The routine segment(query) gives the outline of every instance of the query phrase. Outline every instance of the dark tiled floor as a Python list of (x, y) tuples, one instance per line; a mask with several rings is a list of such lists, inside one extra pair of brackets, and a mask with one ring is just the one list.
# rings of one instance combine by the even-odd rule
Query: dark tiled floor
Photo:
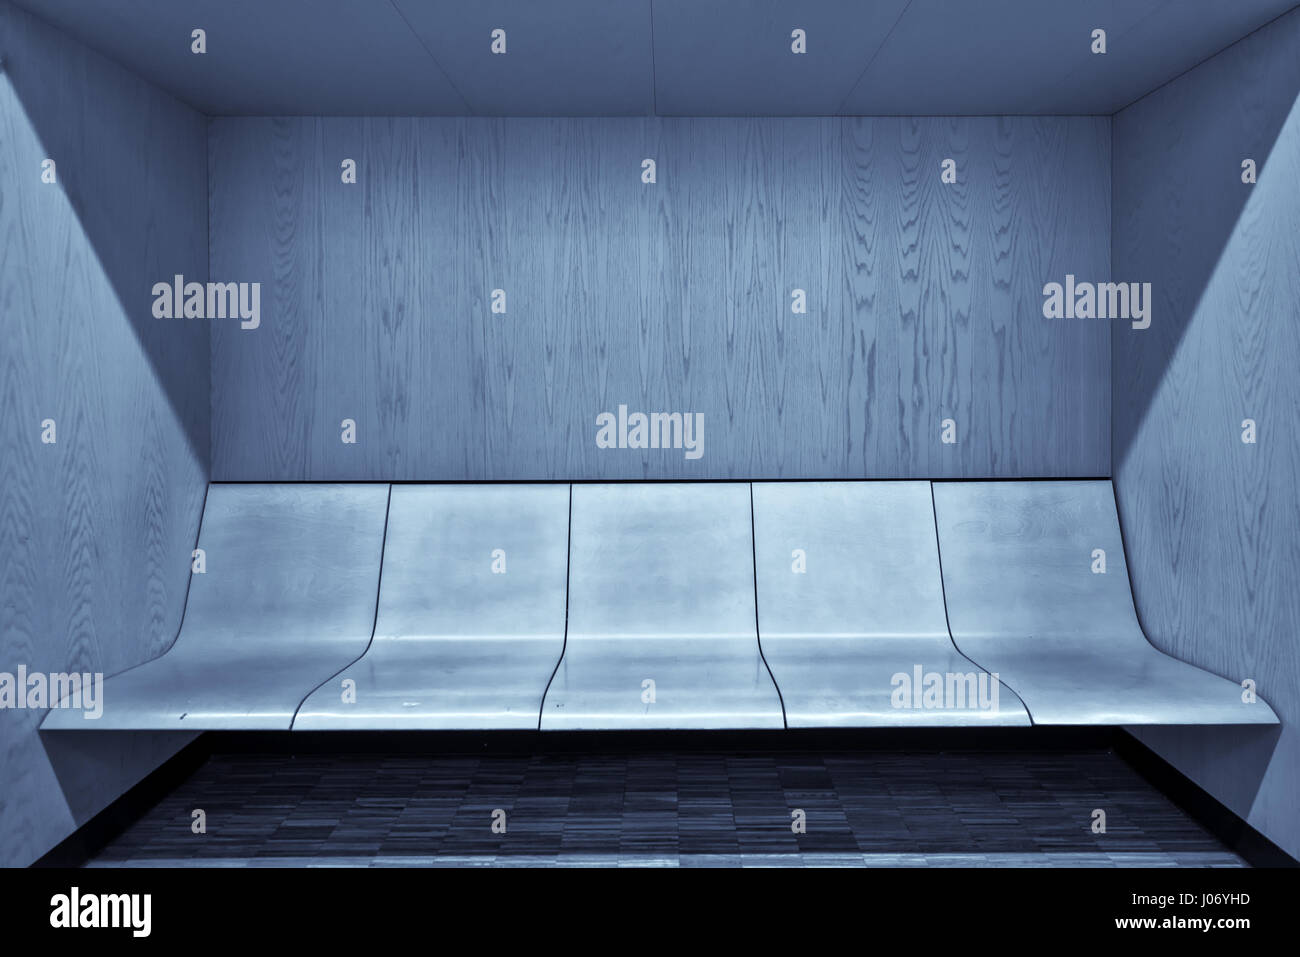
[[(698, 865), (1117, 866), (1240, 865), (1244, 864), (1111, 752), (1011, 752), (617, 753), (470, 756), (218, 754), (102, 852), (91, 865)], [(193, 834), (190, 814), (198, 807), (206, 812), (207, 833)], [(1094, 808), (1106, 811), (1106, 834), (1090, 831)], [(493, 833), (493, 811), (505, 811), (506, 833)], [(795, 809), (806, 814), (806, 834), (791, 829)]]

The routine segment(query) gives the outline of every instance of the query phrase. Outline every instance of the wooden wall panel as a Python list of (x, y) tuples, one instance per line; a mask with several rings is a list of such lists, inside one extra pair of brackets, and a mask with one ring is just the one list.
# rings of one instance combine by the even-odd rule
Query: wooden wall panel
[[(458, 127), (447, 124), (418, 125), (416, 189), (420, 204), (419, 229), (426, 242), (414, 244), (420, 255), (416, 260), (426, 298), (417, 301), (449, 304), (446, 310), (419, 309), (407, 304), (421, 386), (407, 398), (420, 425), (402, 452), (413, 459), (407, 466), (414, 472), (426, 467), (440, 474), (467, 474), (482, 470), (486, 457), (484, 443), (484, 314), (467, 311), (456, 321), (445, 321), (457, 315), (450, 305), (470, 301), (472, 271), (466, 265), (478, 259), (462, 240), (474, 232), (462, 226), (465, 212), (460, 181), (473, 173)], [(481, 284), (472, 288), (487, 302)], [(428, 447), (428, 459), (420, 452)]]
[[(780, 280), (775, 293), (776, 307), (772, 325), (759, 328), (764, 387), (776, 396), (774, 413), (780, 435), (803, 434), (803, 441), (766, 450), (782, 475), (813, 475), (842, 473), (850, 467), (846, 444), (846, 358), (849, 348), (842, 307), (844, 265), (840, 241), (842, 196), (841, 159), (844, 124), (808, 119), (783, 123), (780, 129), (780, 188), (775, 256)], [(790, 310), (790, 292), (798, 287), (808, 292), (807, 314), (795, 315)]]
[[(1295, 224), (1300, 221), (1300, 16), (1296, 11), (1254, 34), (1115, 116), (1114, 259), (1116, 278), (1153, 282), (1156, 309), (1149, 330), (1117, 330), (1113, 342), (1115, 479), (1139, 615), (1153, 643), (1169, 653), (1237, 681), (1250, 677), (1284, 723), (1279, 739), (1272, 730), (1153, 729), (1137, 731), (1141, 738), (1291, 854), (1300, 856), (1300, 831), (1294, 798), (1300, 790), (1300, 596), (1294, 584), (1300, 560), (1300, 447), (1294, 428), (1300, 417), (1300, 242)], [(1242, 160), (1254, 158), (1260, 169), (1256, 185), (1242, 183)], [(1250, 417), (1258, 423), (1258, 443), (1243, 444), (1241, 422)]]
[[(607, 270), (622, 263), (630, 236), (612, 237), (600, 213), (604, 172), (591, 125), (574, 120), (522, 120), (504, 123), (506, 210), (504, 220), (507, 246), (497, 268), (506, 274), (507, 314), (497, 316), (486, 310), (482, 319), (488, 327), (484, 365), (502, 381), (501, 393), (485, 403), (486, 428), (493, 438), (488, 469), (492, 476), (510, 479), (569, 473), (582, 445), (583, 413), (592, 406), (577, 362), (588, 346), (599, 355), (612, 327), (627, 320), (629, 307), (610, 309), (611, 291)], [(599, 249), (605, 239), (617, 243), (613, 249)], [(588, 319), (604, 325), (593, 330)]]
[[(263, 277), (274, 286), (262, 329), (213, 331), (213, 466), (218, 479), (374, 480), (1084, 476), (1109, 474), (1109, 328), (1105, 322), (1043, 320), (1041, 286), (1068, 273), (1102, 280), (1108, 276), (1109, 122), (1100, 118), (903, 118), (833, 119), (218, 119), (210, 127), (211, 268), (223, 280)], [(597, 449), (595, 417), (622, 404), (630, 410), (704, 413), (704, 457), (689, 461), (680, 450)], [(338, 441), (345, 406), (359, 408), (357, 445)], [(343, 185), (337, 175), (343, 154), (361, 156), (358, 185)], [(940, 421), (957, 419), (958, 444), (939, 443)], [(949, 156), (959, 164), (956, 184), (940, 183), (940, 163)], [(506, 315), (489, 311), (493, 288), (507, 291)], [(791, 313), (791, 291), (807, 292), (808, 313)], [(640, 181), (645, 157), (657, 162), (657, 183)]]
[[(389, 151), (393, 142), (383, 135), (384, 120), (369, 119), (346, 127), (305, 126), (303, 137), (293, 137), (292, 155), (310, 171), (306, 201), (294, 197), (295, 219), (311, 238), (307, 245), (319, 247), (316, 256), (301, 266), (313, 289), (306, 316), (290, 310), (311, 350), (300, 360), (306, 366), (303, 385), (317, 414), (301, 418), (311, 423), (309, 432), (292, 436), (305, 445), (305, 461), (325, 463), (335, 454), (340, 478), (362, 478), (369, 464), (354, 446), (341, 446), (342, 420), (354, 419), (359, 436), (373, 440), (381, 433), (377, 426), (383, 392), (395, 384), (383, 377), (378, 355), (368, 347), (382, 342), (381, 353), (397, 362), (412, 361), (407, 348), (394, 355), (394, 317), (386, 307), (391, 296), (392, 274), (384, 268), (382, 238), (374, 223), (389, 221), (381, 196), (378, 216), (369, 211), (377, 198), (362, 178), (355, 189), (333, 189), (341, 180), (345, 158), (356, 161), (359, 177), (377, 164), (392, 165), (394, 187), (388, 195), (409, 199), (416, 175)], [(356, 283), (354, 270), (340, 267), (349, 263), (368, 263), (377, 270), (377, 281), (370, 287)], [(397, 218), (388, 233), (395, 241), (412, 242), (410, 218)], [(253, 331), (223, 329), (233, 346), (257, 346)], [(210, 202), (213, 223), (228, 211), (214, 190)], [(374, 314), (376, 336), (365, 336), (360, 317)], [(401, 423), (394, 414), (386, 418), (393, 435), (400, 434)], [(321, 371), (351, 369), (353, 374), (322, 375)], [(377, 461), (386, 462), (391, 450), (380, 447)], [(409, 389), (417, 385), (407, 377), (396, 386)], [(407, 276), (417, 275), (415, 264), (409, 264)], [(239, 444), (240, 436), (231, 435), (228, 441)], [(227, 437), (214, 430), (214, 454), (218, 436)]]
[[(427, 257), (439, 247), (440, 226), (423, 218), (422, 191), (426, 185), (435, 190), (445, 179), (425, 175), (420, 152), (420, 130), (413, 125), (380, 118), (366, 119), (363, 144), (366, 174), (362, 191), (367, 216), (361, 224), (359, 263), (370, 281), (360, 285), (360, 317), (371, 317), (373, 334), (364, 334), (365, 322), (334, 323), (329, 308), (325, 313), (327, 343), (336, 344), (336, 332), (346, 332), (348, 345), (360, 348), (354, 357), (361, 367), (357, 382), (363, 389), (355, 419), (366, 429), (359, 437), (363, 445), (342, 447), (356, 457), (349, 467), (361, 470), (363, 461), (395, 473), (407, 468), (407, 459), (428, 439), (436, 440), (432, 379), (441, 370), (421, 348), (426, 339), (418, 327), (428, 314), (420, 305), (437, 301), (436, 284), (440, 271), (429, 268)], [(322, 227), (327, 238), (346, 231), (331, 224)], [(382, 167), (388, 175), (382, 184), (372, 173)], [(326, 462), (332, 437), (322, 434)], [(359, 450), (382, 444), (364, 458)], [(331, 356), (346, 363), (346, 356), (331, 349)]]
[[(198, 114), (0, 0), (0, 336), (0, 623), (0, 671), (115, 673), (164, 652), (179, 628), (207, 477), (208, 441), (208, 328), (203, 320), (159, 320), (152, 317), (152, 285), (180, 273), (199, 282), (206, 278), (204, 187), (205, 122)], [(43, 740), (37, 731), (45, 710), (4, 708), (0, 721), (0, 866), (26, 865), (56, 844), (188, 740), (188, 735), (145, 735), (99, 739), (93, 762), (57, 735)], [(57, 443), (41, 443), (41, 421), (55, 420)], [(41, 182), (42, 160), (56, 161), (57, 183)]]
[[(273, 119), (249, 128), (250, 148), (235, 153), (223, 176), (209, 176), (209, 242), (235, 232), (249, 239), (232, 245), (208, 263), (212, 281), (261, 282), (262, 320), (257, 330), (245, 330), (233, 322), (213, 324), (210, 331), (212, 353), (222, 358), (222, 380), (237, 384), (228, 390), (213, 380), (213, 400), (222, 402), (223, 415), (212, 422), (211, 451), (214, 462), (239, 453), (253, 434), (269, 475), (286, 477), (307, 469), (312, 461), (326, 462), (325, 430), (337, 435), (337, 405), (320, 401), (315, 382), (326, 355), (319, 347), (326, 309), (335, 325), (361, 321), (363, 289), (355, 285), (352, 271), (338, 272), (341, 257), (361, 255), (360, 249), (351, 247), (349, 231), (360, 231), (364, 213), (325, 234), (316, 218), (332, 207), (324, 200), (324, 162), (316, 124)], [(364, 371), (341, 363), (330, 370), (338, 390), (360, 389)], [(337, 455), (331, 464), (339, 478), (351, 477), (347, 458)], [(227, 128), (210, 123), (209, 134), (218, 153)], [(239, 184), (242, 202), (230, 203), (225, 195), (228, 184)], [(338, 282), (352, 282), (351, 288), (339, 290)]]

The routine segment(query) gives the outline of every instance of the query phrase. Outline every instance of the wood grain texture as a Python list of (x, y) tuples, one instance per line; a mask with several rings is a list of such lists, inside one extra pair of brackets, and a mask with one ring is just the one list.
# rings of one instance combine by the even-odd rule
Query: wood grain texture
[[(219, 119), (210, 125), (211, 261), (214, 278), (269, 283), (262, 329), (215, 328), (212, 343), (214, 477), (227, 480), (440, 480), (674, 478), (1025, 477), (1109, 474), (1109, 328), (1103, 322), (1043, 320), (1041, 286), (1068, 273), (1101, 280), (1109, 273), (1109, 123), (1102, 118), (731, 119)], [(681, 450), (603, 450), (595, 447), (596, 415), (622, 405), (631, 411), (700, 412), (705, 418), (704, 457), (688, 461)], [(357, 185), (339, 182), (343, 157), (360, 158)], [(338, 441), (343, 417), (359, 422), (356, 446)], [(957, 420), (959, 444), (940, 444), (940, 421)], [(957, 184), (940, 183), (940, 163), (957, 160)], [(507, 291), (506, 315), (489, 310), (494, 288)], [(806, 290), (808, 313), (791, 313), (792, 290)], [(644, 158), (657, 160), (657, 183), (640, 182)]]
[[(1294, 856), (1300, 852), (1295, 796), (1300, 789), (1300, 594), (1294, 584), (1300, 558), (1300, 446), (1295, 436), (1300, 400), (1295, 370), (1300, 362), (1300, 272), (1296, 222), (1300, 220), (1299, 11), (1254, 34), (1115, 116), (1114, 249), (1115, 278), (1153, 282), (1156, 307), (1149, 330), (1117, 330), (1113, 341), (1115, 478), (1139, 614), (1153, 643), (1170, 654), (1238, 681), (1250, 677), (1284, 723), (1280, 740), (1240, 731), (1143, 731), (1139, 737)], [(1253, 157), (1261, 169), (1255, 186), (1241, 183), (1241, 161)], [(1242, 444), (1240, 423), (1247, 417), (1258, 422), (1259, 442)]]
[[(178, 274), (205, 279), (204, 121), (199, 115), (4, 2), (0, 6), (0, 248), (0, 489), (0, 671), (114, 673), (162, 653), (177, 634), (207, 476), (208, 336), (202, 321), (159, 321), (151, 316), (151, 284)], [(62, 758), (36, 734), (44, 711), (4, 709), (0, 722), (0, 865), (28, 864), (182, 745), (185, 739), (103, 742), (94, 762)], [(58, 184), (41, 183), (41, 162), (56, 159)], [(56, 421), (57, 444), (41, 444), (41, 420)]]

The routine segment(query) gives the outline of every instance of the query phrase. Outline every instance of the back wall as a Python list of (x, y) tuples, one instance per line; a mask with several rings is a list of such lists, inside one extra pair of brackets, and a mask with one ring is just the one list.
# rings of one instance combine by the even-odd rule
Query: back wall
[[(1109, 279), (1110, 124), (1108, 117), (894, 118), (772, 119), (226, 118), (209, 124), (210, 276), (215, 281), (262, 282), (260, 326), (212, 323), (212, 467), (214, 480), (441, 480), (1104, 476), (1110, 473), (1110, 332), (1106, 321), (1043, 319), (1043, 283)], [(678, 411), (703, 415), (702, 451), (597, 447), (597, 415)], [(953, 159), (956, 183), (941, 182), (943, 160)], [(344, 160), (355, 160), (356, 183), (343, 183)], [(354, 442), (344, 442), (344, 419), (355, 423)], [(956, 442), (941, 441), (945, 419)]]

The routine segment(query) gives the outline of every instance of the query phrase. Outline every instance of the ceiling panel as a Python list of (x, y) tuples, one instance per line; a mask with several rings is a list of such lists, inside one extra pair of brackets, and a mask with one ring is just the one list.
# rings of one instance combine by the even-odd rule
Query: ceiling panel
[[(1124, 30), (1165, 0), (1080, 0), (1028, 3), (1023, 0), (983, 0), (967, 3), (945, 0), (912, 0), (887, 44), (873, 60), (845, 104), (849, 113), (956, 114), (1051, 112), (1101, 112), (1080, 106), (1079, 99), (1088, 100), (1113, 71), (1114, 54), (1094, 55), (1090, 50), (1092, 29), (1106, 29), (1108, 49), (1116, 47)], [(1067, 111), (1043, 95), (1044, 87), (1059, 88), (1066, 76), (1074, 76), (1084, 92)]]
[[(734, 115), (1111, 113), (1297, 5), (1297, 0), (710, 0), (15, 0), (24, 7), (208, 114), (441, 115)], [(190, 53), (190, 30), (207, 30), (208, 54)], [(1107, 29), (1108, 53), (1090, 53), (1091, 30)], [(491, 53), (491, 31), (506, 30), (506, 55)], [(792, 30), (806, 32), (807, 53), (791, 52)]]
[(1109, 48), (1105, 73), (1095, 77), (1075, 70), (1054, 85), (1045, 85), (1036, 95), (1045, 102), (1063, 104), (1062, 112), (1086, 112), (1113, 113), (1196, 65), (1271, 20), (1296, 7), (1296, 0), (1252, 0), (1248, 2), (1221, 2), (1217, 0), (1167, 0), (1136, 21)]
[[(20, 5), (207, 114), (455, 114), (468, 112), (466, 104), (388, 0), (23, 0)], [(191, 31), (196, 27), (207, 31), (207, 53), (191, 53)]]
[[(1295, 0), (1114, 0), (981, 0), (972, 3), (947, 0), (911, 0), (898, 25), (848, 98), (843, 112), (863, 114), (1111, 113), (1295, 5)], [(1107, 53), (1092, 53), (1092, 31), (1105, 29)]]
[[(656, 108), (661, 115), (790, 115), (835, 114), (907, 5), (907, 0), (806, 0), (797, 4), (785, 0), (653, 0)], [(804, 30), (806, 53), (792, 52), (792, 31)]]
[[(493, 115), (645, 115), (653, 112), (650, 7), (644, 0), (472, 0), (392, 0), (477, 113)], [(505, 32), (505, 54), (492, 53), (492, 33), (499, 29)]]

